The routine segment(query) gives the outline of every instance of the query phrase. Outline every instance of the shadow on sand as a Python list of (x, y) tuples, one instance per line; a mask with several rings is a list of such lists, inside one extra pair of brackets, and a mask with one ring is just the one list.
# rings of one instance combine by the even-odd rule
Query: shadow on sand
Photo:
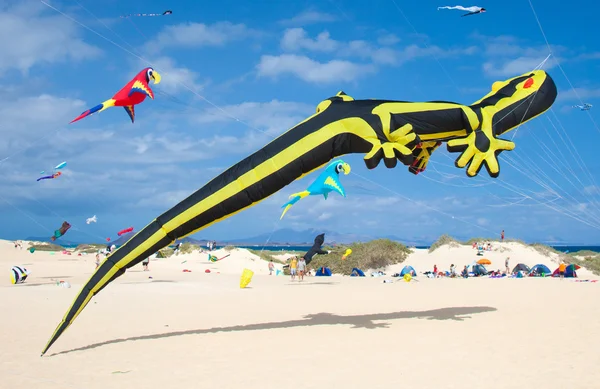
[(384, 321), (414, 318), (432, 320), (449, 320), (462, 321), (469, 318), (474, 314), (498, 311), (493, 307), (482, 306), (478, 307), (451, 307), (422, 311), (406, 311), (357, 315), (339, 315), (327, 313), (308, 314), (302, 319), (274, 322), (261, 323), (233, 326), (170, 332), (117, 339), (110, 340), (48, 355), (52, 356), (93, 349), (103, 346), (134, 341), (160, 339), (188, 335), (195, 335), (222, 332), (235, 332), (316, 326), (349, 325), (353, 328), (362, 328), (369, 329), (388, 328), (391, 323), (374, 323), (378, 321)]

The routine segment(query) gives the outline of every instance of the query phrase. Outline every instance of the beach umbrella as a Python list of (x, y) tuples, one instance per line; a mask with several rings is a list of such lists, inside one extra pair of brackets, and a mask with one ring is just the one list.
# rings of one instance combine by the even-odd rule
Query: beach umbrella
[(479, 260), (478, 259), (477, 264), (484, 265), (491, 265), (491, 261), (487, 259), (484, 258)]

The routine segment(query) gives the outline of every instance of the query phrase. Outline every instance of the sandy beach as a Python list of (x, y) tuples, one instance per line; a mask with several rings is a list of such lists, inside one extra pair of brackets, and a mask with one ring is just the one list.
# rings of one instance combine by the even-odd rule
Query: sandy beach
[[(151, 261), (148, 273), (137, 265), (98, 294), (79, 317), (43, 358), (39, 353), (81, 287), (94, 270), (94, 257), (14, 249), (12, 242), (0, 241), (0, 262), (7, 276), (0, 279), (0, 302), (3, 308), (0, 365), (3, 388), (198, 388), (203, 387), (238, 388), (321, 388), (333, 386), (351, 388), (387, 388), (400, 385), (421, 388), (597, 388), (600, 381), (597, 356), (600, 349), (600, 318), (599, 283), (543, 278), (503, 279), (430, 279), (418, 274), (418, 282), (382, 283), (382, 277), (307, 277), (304, 282), (293, 282), (286, 276), (268, 276), (267, 263), (243, 249), (233, 250), (229, 258), (210, 264), (206, 254), (189, 254)], [(432, 253), (417, 249), (404, 263), (385, 270), (388, 276), (408, 263), (421, 273), (435, 265), (446, 270), (452, 262), (460, 268), (478, 258), (470, 247), (442, 247)], [(553, 259), (516, 243), (504, 243), (501, 250), (486, 253), (492, 268), (503, 268), (505, 256), (511, 255), (511, 265), (545, 263), (554, 271)], [(32, 273), (24, 284), (10, 285), (8, 270), (15, 265), (25, 266)], [(239, 289), (239, 279), (244, 267), (256, 271), (249, 288)], [(583, 269), (578, 270), (579, 279), (599, 279)], [(55, 285), (59, 280), (70, 282), (71, 289)]]

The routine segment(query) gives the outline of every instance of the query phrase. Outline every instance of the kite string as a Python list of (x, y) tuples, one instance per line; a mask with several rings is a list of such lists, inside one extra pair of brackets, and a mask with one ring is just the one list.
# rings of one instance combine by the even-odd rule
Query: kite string
[[(534, 70), (542, 67), (548, 60), (552, 55), (552, 51), (546, 36), (540, 23), (534, 8), (530, 1), (529, 1), (539, 26), (541, 30), (549, 50), (549, 54)], [(418, 32), (414, 26), (407, 17), (402, 10), (398, 5), (395, 0), (391, 0), (392, 2), (411, 28), (412, 28), (414, 32), (418, 34)], [(452, 78), (448, 73), (443, 65), (437, 59), (433, 53), (432, 54), (444, 72), (448, 77), (452, 83), (456, 86), (456, 84)], [(561, 70), (569, 82), (570, 82), (564, 71), (556, 59), (554, 58), (558, 65)], [(511, 141), (514, 138), (520, 126), (515, 129), (515, 131), (512, 135)], [(595, 122), (588, 110), (588, 114), (592, 120), (595, 126), (597, 127)], [(503, 117), (501, 120), (505, 118), (508, 114), (512, 113), (513, 110)], [(508, 165), (510, 166), (519, 169), (513, 165)], [(574, 89), (572, 85), (570, 86)], [(574, 90), (575, 94), (577, 92)], [(523, 101), (519, 106), (523, 103)], [(449, 156), (446, 157), (450, 158)], [(536, 93), (537, 95), (537, 90)], [(530, 105), (531, 107), (531, 102)]]
[[(41, 0), (42, 3), (69, 19), (90, 31), (131, 55), (149, 64), (149, 61), (129, 50), (84, 24), (54, 7)], [(221, 107), (213, 103), (193, 90), (193, 89), (180, 81), (176, 81), (177, 84), (181, 85), (223, 113), (230, 118), (239, 122), (251, 129), (265, 134), (273, 138), (273, 136), (244, 122), (236, 117), (232, 115)], [(454, 81), (434, 54), (433, 55), (440, 66), (458, 90), (460, 90)], [(404, 14), (395, 1), (392, 0), (407, 21), (416, 33), (418, 33), (412, 24)], [(396, 192), (380, 184), (375, 184), (395, 193)], [(445, 212), (437, 211), (443, 214), (455, 218), (455, 217)], [(373, 183), (374, 182), (361, 176), (356, 175), (369, 182)], [(473, 224), (477, 227), (492, 231), (483, 227)], [(88, 12), (98, 19), (89, 9)], [(115, 32), (111, 30), (114, 34), (118, 35)], [(409, 199), (411, 201), (416, 202), (415, 200)], [(408, 198), (404, 196), (400, 197)]]
[(405, 200), (407, 200), (416, 204), (423, 207), (428, 208), (436, 212), (470, 225), (495, 234), (496, 232), (491, 230), (487, 228), (471, 222), (462, 218), (454, 216), (448, 213), (431, 206), (423, 202), (417, 201), (405, 196), (394, 190), (376, 182), (365, 177), (353, 171), (352, 174), (372, 184), (380, 187), (392, 193)]
[[(84, 24), (64, 13), (56, 8), (41, 0), (42, 3), (52, 9), (90, 31), (112, 44), (135, 57), (149, 64), (149, 61), (137, 54), (129, 50)], [(217, 109), (229, 117), (245, 125), (249, 128), (263, 133), (269, 135), (266, 131), (263, 131), (253, 127), (232, 115), (221, 107), (213, 103), (182, 82), (176, 82)], [(458, 90), (458, 87), (446, 70), (434, 54), (433, 55), (440, 66)], [(412, 28), (418, 33), (412, 24), (406, 17), (395, 1), (393, 0), (392, 1)], [(388, 188), (387, 188), (385, 189), (395, 192)], [(367, 179), (362, 177), (368, 181), (372, 181)]]

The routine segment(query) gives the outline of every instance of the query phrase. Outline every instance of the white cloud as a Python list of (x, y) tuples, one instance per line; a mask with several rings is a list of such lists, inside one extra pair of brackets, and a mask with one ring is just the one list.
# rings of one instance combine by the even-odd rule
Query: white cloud
[(565, 101), (575, 101), (578, 103), (581, 98), (585, 103), (587, 99), (600, 97), (600, 88), (588, 88), (582, 87), (584, 88), (571, 88), (567, 90), (560, 92), (556, 100)]
[(228, 43), (245, 39), (257, 33), (243, 24), (235, 24), (228, 22), (218, 22), (211, 25), (207, 25), (202, 23), (186, 23), (175, 25), (165, 27), (154, 39), (145, 45), (147, 51), (156, 53), (166, 48), (195, 48), (209, 46), (222, 46)]
[(293, 75), (305, 81), (315, 83), (351, 82), (361, 77), (374, 72), (376, 67), (369, 65), (364, 65), (342, 60), (333, 60), (323, 63), (316, 61), (304, 56), (285, 54), (280, 56), (264, 55), (257, 66), (259, 76), (275, 78), (282, 75), (289, 74)]
[(333, 216), (332, 213), (325, 212), (323, 213), (317, 217), (317, 220), (320, 221), (324, 221), (329, 219)]
[(24, 2), (12, 7), (4, 7), (0, 13), (0, 40), (0, 75), (9, 69), (17, 69), (26, 75), (33, 66), (45, 64), (62, 63), (69, 61), (78, 61), (97, 57), (101, 54), (101, 50), (84, 42), (79, 36), (79, 30), (77, 25), (61, 16), (49, 16), (41, 15), (43, 10), (38, 2)]
[(237, 118), (252, 127), (273, 135), (282, 133), (300, 122), (315, 112), (315, 107), (304, 103), (286, 102), (275, 100), (268, 102), (246, 102), (236, 105), (221, 106), (222, 110), (215, 108), (211, 108), (200, 114), (193, 117), (192, 121), (197, 123), (204, 124), (229, 121), (233, 121), (232, 117)]
[[(162, 90), (168, 93), (173, 93), (184, 90), (192, 90), (199, 94), (203, 87), (198, 81), (199, 74), (187, 68), (178, 66), (172, 58), (162, 56), (164, 57), (159, 57), (152, 61), (152, 67), (156, 69), (161, 75), (161, 83), (155, 87), (151, 86), (158, 91)], [(146, 64), (142, 66), (148, 66)]]
[(401, 41), (401, 39), (394, 34), (389, 33), (378, 37), (377, 41), (380, 45), (389, 46), (395, 45)]
[[(334, 53), (344, 57), (354, 57), (370, 60), (376, 64), (397, 65), (419, 58), (433, 56), (439, 58), (456, 57), (462, 55), (472, 55), (477, 52), (477, 48), (473, 46), (462, 48), (443, 49), (437, 46), (428, 46), (424, 47), (414, 44), (408, 45), (400, 49), (394, 49), (390, 47), (378, 47), (369, 41), (361, 40), (356, 40), (345, 42), (332, 39), (328, 31), (324, 31), (318, 34), (316, 38), (310, 38), (305, 30), (301, 28), (294, 28), (285, 30), (281, 43), (281, 47), (285, 50), (295, 52), (305, 51)], [(385, 44), (390, 45), (397, 41), (396, 37), (392, 35), (388, 35), (381, 39)]]
[[(549, 50), (546, 45), (532, 45), (517, 37), (504, 35), (495, 37), (478, 34), (474, 34), (470, 37), (481, 42), (484, 46), (484, 54), (487, 59), (482, 66), (482, 68), (485, 74), (492, 77), (508, 77), (525, 73), (534, 69), (540, 65), (548, 56)], [(566, 55), (569, 50), (565, 47), (561, 46), (552, 46), (553, 55), (557, 56)], [(556, 60), (562, 61), (560, 57), (554, 58), (550, 57), (544, 64), (543, 69), (548, 70), (556, 66)]]
[(313, 10), (307, 10), (289, 19), (282, 20), (278, 23), (285, 25), (305, 25), (317, 23), (332, 22), (337, 20), (336, 16), (331, 14), (320, 12)]
[(284, 35), (281, 41), (281, 46), (284, 50), (295, 51), (306, 49), (310, 51), (314, 51), (331, 52), (336, 50), (340, 46), (339, 42), (331, 39), (329, 32), (326, 31), (322, 32), (314, 39), (309, 38), (305, 30), (301, 28), (293, 28), (285, 30)]
[[(515, 59), (502, 61), (499, 65), (495, 65), (492, 61), (485, 62), (483, 65), (483, 70), (487, 75), (495, 77), (511, 77), (531, 71), (538, 67), (540, 63), (544, 60), (546, 56), (532, 57), (526, 57), (522, 56)], [(555, 63), (549, 61), (545, 63), (544, 70), (548, 70), (554, 67)]]

